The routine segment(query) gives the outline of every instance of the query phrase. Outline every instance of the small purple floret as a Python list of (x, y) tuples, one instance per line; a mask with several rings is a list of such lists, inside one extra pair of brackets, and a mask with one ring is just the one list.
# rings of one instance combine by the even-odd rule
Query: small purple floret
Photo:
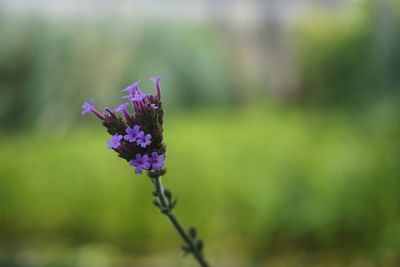
[(127, 111), (128, 107), (129, 107), (129, 103), (124, 103), (120, 105), (115, 109), (115, 112), (122, 112)]
[(152, 80), (154, 82), (157, 92), (157, 97), (160, 98), (161, 96), (161, 90), (159, 84), (160, 81), (162, 77), (160, 76), (156, 76), (149, 79)]
[(148, 170), (150, 167), (151, 166), (148, 160), (148, 156), (146, 155), (141, 156), (140, 154), (136, 154), (136, 159), (130, 160), (129, 163), (131, 166), (135, 166), (135, 173), (140, 174), (142, 174), (142, 171), (143, 169)]
[(140, 82), (140, 80), (136, 82), (135, 82), (127, 87), (121, 92), (123, 92), (129, 93), (121, 98), (129, 98), (129, 100), (134, 101), (142, 101), (147, 95), (141, 91), (139, 86)]
[(154, 104), (154, 103), (150, 105), (151, 108), (155, 110), (158, 108), (156, 104)]
[(139, 80), (135, 82), (128, 86), (124, 89), (121, 91), (124, 92), (132, 93), (136, 90), (140, 90), (139, 85), (141, 81)]
[(83, 115), (87, 113), (92, 112), (94, 108), (94, 99), (90, 99), (92, 100), (86, 101), (84, 102), (82, 106), (81, 106), (83, 110), (82, 109), (81, 115)]
[(154, 76), (156, 77), (152, 77), (149, 79), (155, 83), (155, 84), (159, 83), (162, 78), (162, 76)]
[(107, 145), (108, 149), (116, 149), (120, 147), (121, 143), (120, 141), (122, 140), (123, 136), (121, 135), (116, 134), (112, 136), (111, 140), (109, 140)]
[(134, 83), (122, 90), (122, 92), (127, 92), (128, 94), (124, 96), (123, 97), (123, 98), (127, 98), (131, 100), (132, 102), (135, 101), (140, 101), (144, 99), (147, 95), (141, 91), (139, 86), (140, 82), (140, 80)]
[(130, 99), (132, 100), (130, 101), (140, 101), (144, 99), (147, 95), (139, 90), (134, 91), (136, 92), (131, 93)]
[(132, 143), (133, 142), (135, 142), (138, 137), (138, 135), (140, 131), (140, 126), (138, 125), (136, 125), (132, 128), (127, 128), (126, 131), (127, 135), (124, 136), (124, 139)]
[(143, 148), (144, 148), (151, 143), (151, 136), (150, 134), (146, 134), (142, 131), (140, 131), (137, 136), (137, 138), (136, 143), (142, 147)]
[(164, 156), (163, 154), (159, 155), (158, 154), (157, 152), (153, 152), (152, 151), (151, 156), (149, 159), (150, 164), (151, 162), (152, 168), (153, 170), (157, 170), (163, 166), (164, 166)]

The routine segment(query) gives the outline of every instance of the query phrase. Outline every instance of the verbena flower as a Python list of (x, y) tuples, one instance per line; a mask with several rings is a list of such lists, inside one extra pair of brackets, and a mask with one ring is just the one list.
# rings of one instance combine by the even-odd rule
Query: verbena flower
[(151, 141), (151, 136), (150, 134), (146, 134), (142, 131), (140, 131), (137, 136), (137, 141), (136, 139), (137, 144), (141, 146), (143, 148), (144, 148), (149, 145), (150, 145)]
[(83, 115), (87, 113), (92, 113), (97, 117), (102, 120), (104, 119), (104, 116), (99, 112), (95, 109), (94, 104), (94, 99), (90, 99), (92, 100), (86, 101), (84, 102), (82, 106), (81, 106), (83, 110), (82, 109), (81, 115)]
[(138, 125), (136, 125), (132, 128), (128, 127), (126, 130), (126, 134), (127, 133), (124, 137), (124, 139), (132, 143), (132, 142), (136, 142), (136, 140), (140, 131), (140, 126)]
[(113, 136), (107, 143), (107, 147), (117, 152), (119, 156), (127, 161), (131, 166), (135, 167), (135, 173), (140, 174), (145, 170), (153, 183), (154, 189), (153, 194), (154, 198), (153, 204), (159, 209), (161, 213), (167, 216), (185, 243), (182, 247), (184, 255), (192, 253), (197, 262), (203, 267), (209, 267), (203, 255), (203, 241), (198, 238), (196, 234), (196, 229), (192, 227), (186, 232), (173, 213), (173, 209), (176, 204), (176, 200), (170, 191), (164, 187), (161, 181), (161, 177), (166, 173), (165, 164), (165, 158), (166, 148), (163, 142), (163, 117), (164, 113), (161, 102), (160, 75), (149, 79), (153, 81), (157, 94), (153, 95), (145, 94), (139, 87), (140, 81), (135, 82), (121, 91), (127, 93), (123, 98), (128, 98), (133, 108), (133, 113), (128, 112), (129, 103), (124, 103), (120, 105), (114, 110), (105, 107), (105, 113), (98, 112), (95, 108), (93, 99), (83, 103), (82, 108), (82, 114), (92, 113), (101, 120), (102, 125), (106, 128), (108, 133)]
[(128, 107), (129, 107), (129, 103), (124, 103), (120, 105), (115, 109), (115, 112), (122, 112), (127, 111)]
[(90, 99), (92, 100), (86, 101), (84, 102), (82, 106), (82, 110), (83, 109), (81, 113), (83, 115), (87, 113), (92, 112), (92, 111), (94, 108), (94, 99)]
[(147, 95), (144, 93), (138, 90), (131, 94), (130, 100), (133, 101), (140, 101), (144, 99)]
[(149, 157), (149, 162), (151, 165), (153, 170), (157, 170), (162, 167), (164, 166), (164, 155), (158, 155), (158, 153), (156, 152), (152, 152), (151, 155), (150, 159)]
[(140, 101), (144, 99), (147, 95), (141, 91), (139, 86), (140, 82), (140, 80), (134, 83), (122, 90), (122, 92), (127, 92), (128, 94), (124, 96), (123, 97), (123, 98), (127, 98), (131, 100), (132, 102), (135, 101)]
[(141, 174), (143, 169), (147, 170), (149, 169), (151, 165), (148, 160), (148, 156), (146, 154), (142, 156), (140, 154), (136, 154), (136, 159), (130, 160), (129, 163), (131, 166), (135, 166), (135, 173), (140, 174)]
[[(125, 92), (126, 92), (130, 94), (134, 92), (134, 91), (139, 89), (140, 90), (139, 86), (141, 81), (142, 80), (139, 80), (135, 82), (128, 86), (122, 90), (120, 91)], [(123, 98), (125, 98), (124, 96)]]
[(120, 157), (124, 159), (135, 167), (135, 173), (141, 173), (145, 169), (150, 177), (154, 177), (164, 175), (166, 171), (164, 164), (166, 148), (163, 142), (163, 117), (164, 113), (161, 101), (160, 76), (149, 79), (152, 80), (157, 93), (155, 95), (143, 93), (139, 87), (140, 81), (133, 83), (121, 91), (127, 94), (122, 97), (129, 99), (134, 111), (133, 113), (128, 112), (129, 103), (124, 103), (120, 105), (114, 110), (106, 108), (105, 113), (101, 113), (96, 110), (94, 106), (94, 100), (86, 101), (82, 106), (82, 114), (92, 113), (101, 120), (102, 124), (107, 130), (112, 137), (107, 143), (107, 147), (116, 151)]
[(116, 149), (120, 147), (121, 145), (121, 141), (123, 137), (124, 136), (116, 134), (112, 136), (111, 140), (108, 141), (107, 145), (109, 149)]
[(159, 98), (161, 97), (161, 89), (159, 84), (162, 77), (160, 76), (156, 76), (149, 79), (152, 80), (154, 83), (156, 87), (158, 99)]

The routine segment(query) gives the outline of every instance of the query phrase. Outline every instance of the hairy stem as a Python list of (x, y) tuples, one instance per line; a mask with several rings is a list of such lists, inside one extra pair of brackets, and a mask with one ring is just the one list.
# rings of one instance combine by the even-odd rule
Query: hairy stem
[(190, 236), (184, 229), (181, 225), (178, 220), (175, 216), (172, 211), (174, 204), (170, 195), (168, 198), (165, 193), (165, 190), (162, 184), (161, 176), (156, 178), (152, 178), (152, 181), (155, 188), (155, 195), (159, 202), (158, 202), (160, 210), (164, 215), (166, 215), (178, 233), (182, 238), (185, 243), (185, 252), (191, 253), (201, 267), (210, 267), (206, 261), (202, 252), (202, 248), (198, 241), (196, 241), (194, 237)]

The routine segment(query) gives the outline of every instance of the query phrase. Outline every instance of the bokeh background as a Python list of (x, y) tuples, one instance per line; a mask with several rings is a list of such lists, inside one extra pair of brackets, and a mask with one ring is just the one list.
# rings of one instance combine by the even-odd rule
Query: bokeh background
[(149, 77), (163, 74), (162, 91), (166, 111), (165, 140), (168, 146), (166, 183), (178, 198), (176, 213), (185, 226), (195, 225), (206, 244), (206, 256), (214, 266), (261, 266), (278, 267), (348, 266), (361, 267), (400, 266), (400, 5), (398, 1), (380, 0), (325, 0), (213, 1), (209, 0), (187, 1), (1, 0), (0, 5), (0, 266), (9, 267), (47, 266), (96, 267), (138, 266), (143, 267), (196, 266), (194, 259), (180, 257), (181, 241), (167, 221), (151, 204), (151, 184), (145, 176), (134, 175), (131, 167), (105, 147), (109, 137), (96, 119), (90, 116), (80, 117), (80, 107), (83, 101), (95, 97), (98, 109), (120, 103), (121, 89), (140, 78), (147, 93), (153, 90)]

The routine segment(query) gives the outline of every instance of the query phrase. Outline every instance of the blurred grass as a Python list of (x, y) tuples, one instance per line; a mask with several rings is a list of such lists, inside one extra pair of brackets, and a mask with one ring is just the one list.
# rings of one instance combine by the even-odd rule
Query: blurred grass
[[(261, 108), (230, 111), (224, 110), (193, 112), (166, 117), (165, 140), (168, 147), (167, 160), (168, 172), (164, 181), (178, 197), (177, 213), (185, 225), (190, 222), (197, 226), (208, 247), (207, 251), (213, 259), (227, 256), (251, 259), (256, 262), (277, 251), (341, 251), (345, 255), (354, 251), (373, 251), (376, 258), (400, 250), (399, 205), (397, 200), (400, 192), (399, 169), (399, 126), (395, 112), (385, 104), (367, 116), (349, 116), (333, 110), (325, 113), (285, 108)], [(134, 255), (164, 250), (176, 252), (180, 242), (172, 229), (151, 205), (151, 185), (145, 176), (135, 176), (131, 167), (105, 148), (108, 135), (99, 127), (78, 128), (59, 134), (32, 131), (13, 135), (2, 134), (0, 141), (0, 244), (9, 248), (22, 243), (55, 240), (69, 243), (103, 242), (127, 249)]]
[[(195, 266), (194, 261), (178, 258), (180, 241), (170, 226), (151, 204), (151, 185), (146, 177), (134, 175), (131, 167), (104, 147), (109, 137), (93, 118), (80, 118), (78, 110), (83, 100), (95, 96), (98, 106), (117, 106), (119, 90), (136, 79), (163, 74), (163, 101), (167, 110), (165, 138), (168, 146), (166, 183), (178, 197), (177, 215), (186, 226), (195, 225), (206, 242), (206, 251), (214, 266), (386, 266), (400, 266), (400, 190), (399, 51), (400, 43), (398, 7), (366, 1), (358, 7), (339, 14), (324, 10), (312, 10), (290, 30), (266, 19), (249, 32), (239, 24), (211, 19), (203, 24), (147, 21), (137, 23), (129, 18), (75, 18), (56, 20), (39, 16), (15, 16), (2, 11), (0, 17), (0, 99), (0, 267), (20, 266)], [(145, 90), (152, 86), (146, 80)]]

